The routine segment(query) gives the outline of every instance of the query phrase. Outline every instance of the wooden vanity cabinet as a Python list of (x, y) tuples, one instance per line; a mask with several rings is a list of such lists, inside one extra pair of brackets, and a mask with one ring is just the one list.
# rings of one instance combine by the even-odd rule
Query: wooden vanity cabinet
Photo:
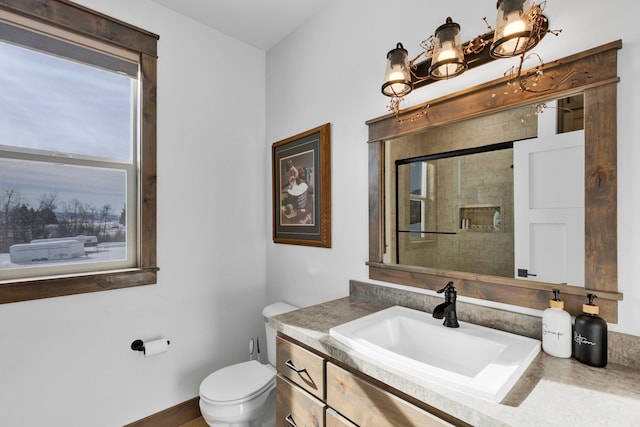
[(328, 405), (357, 425), (362, 426), (391, 427), (403, 426), (430, 427), (450, 427), (454, 425), (386, 391), (331, 363), (328, 363), (326, 372), (327, 378), (327, 397), (326, 401)]
[(325, 369), (326, 363), (324, 358), (277, 335), (276, 340), (276, 366), (277, 370), (276, 397), (276, 427), (325, 427)]
[(276, 378), (276, 427), (324, 427), (325, 423), (324, 418), (326, 405), (323, 402), (278, 374)]
[(354, 424), (339, 414), (332, 408), (327, 408), (326, 410), (325, 427), (359, 427), (355, 424)]
[(302, 347), (283, 336), (277, 335), (277, 360), (276, 427), (402, 427), (442, 427), (454, 425), (423, 409), (380, 387), (354, 373), (346, 370), (327, 360), (322, 355)]
[(277, 336), (276, 341), (276, 367), (279, 374), (296, 384), (319, 399), (325, 400), (325, 362), (324, 358), (289, 341)]

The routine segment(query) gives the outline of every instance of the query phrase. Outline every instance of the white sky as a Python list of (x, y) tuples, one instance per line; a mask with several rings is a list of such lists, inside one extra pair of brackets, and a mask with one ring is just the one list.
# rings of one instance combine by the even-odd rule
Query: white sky
[[(130, 160), (132, 80), (127, 77), (0, 42), (0, 145), (42, 149), (58, 153), (96, 156)], [(24, 162), (0, 160), (0, 191), (15, 186), (31, 206), (37, 208), (39, 198), (46, 193), (57, 193), (60, 201), (68, 201), (72, 198), (100, 207), (108, 202), (118, 213), (125, 201), (123, 173), (96, 171), (83, 168)], [(112, 188), (119, 188), (119, 194), (112, 194)]]

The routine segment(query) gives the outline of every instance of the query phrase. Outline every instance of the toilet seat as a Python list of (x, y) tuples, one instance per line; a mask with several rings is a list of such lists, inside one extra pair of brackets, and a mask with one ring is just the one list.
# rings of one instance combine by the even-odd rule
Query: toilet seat
[(252, 399), (274, 386), (275, 382), (275, 370), (269, 365), (264, 365), (255, 360), (252, 360), (225, 367), (218, 370), (209, 375), (200, 385), (200, 397), (208, 403), (214, 405), (231, 405), (243, 403)]

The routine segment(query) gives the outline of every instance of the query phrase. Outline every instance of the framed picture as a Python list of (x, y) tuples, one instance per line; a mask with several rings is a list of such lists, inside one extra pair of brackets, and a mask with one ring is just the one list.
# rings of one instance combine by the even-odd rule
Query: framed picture
[(281, 243), (331, 248), (331, 215), (330, 154), (330, 123), (321, 126), (272, 144), (272, 182), (273, 204), (273, 242)]

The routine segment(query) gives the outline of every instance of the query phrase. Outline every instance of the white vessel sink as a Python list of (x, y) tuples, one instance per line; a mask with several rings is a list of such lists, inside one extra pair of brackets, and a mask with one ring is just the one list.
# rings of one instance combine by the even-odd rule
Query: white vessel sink
[(445, 327), (442, 320), (433, 318), (431, 314), (399, 306), (394, 306), (330, 329), (330, 335), (347, 346), (378, 362), (417, 377), (499, 403), (517, 381), (540, 351), (540, 341), (533, 339), (461, 321), (459, 329)]

